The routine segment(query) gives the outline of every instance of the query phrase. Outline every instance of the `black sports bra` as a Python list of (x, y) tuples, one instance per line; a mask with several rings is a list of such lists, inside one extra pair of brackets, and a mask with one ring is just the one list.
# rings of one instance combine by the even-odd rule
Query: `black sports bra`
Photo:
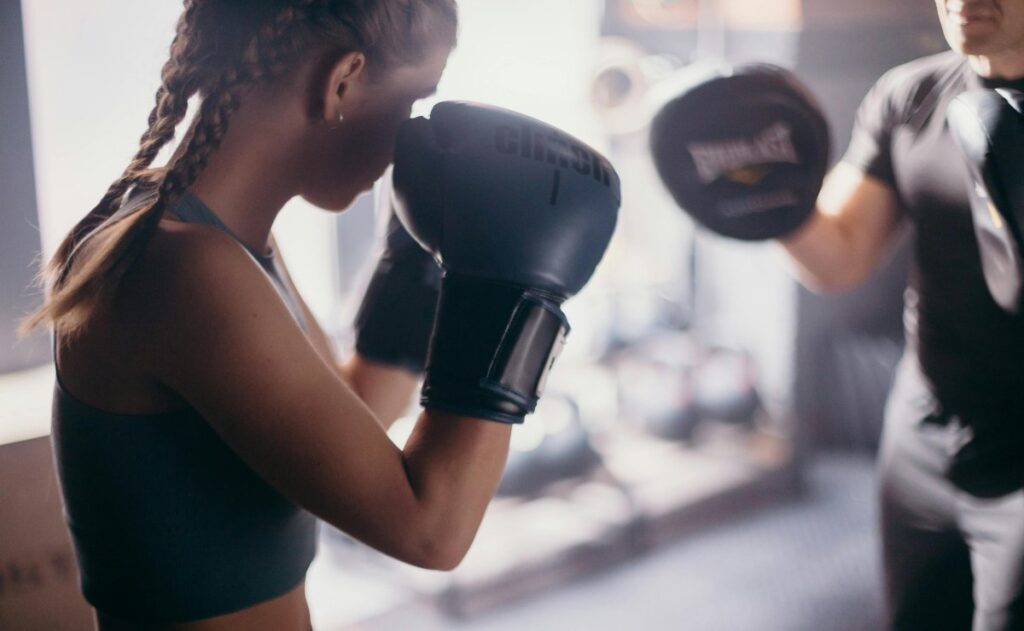
[[(316, 551), (316, 519), (269, 486), (230, 449), (195, 410), (188, 408), (164, 414), (120, 415), (97, 409), (75, 398), (63, 385), (58, 374), (54, 393), (52, 437), (66, 516), (79, 564), (82, 590), (87, 600), (104, 614), (130, 621), (186, 622), (233, 612), (286, 593), (302, 581)], [(186, 193), (170, 210), (184, 221), (211, 225), (232, 234), (213, 212), (194, 196)], [(273, 257), (250, 252), (272, 280), (299, 324), (306, 327), (298, 302), (276, 268)]]

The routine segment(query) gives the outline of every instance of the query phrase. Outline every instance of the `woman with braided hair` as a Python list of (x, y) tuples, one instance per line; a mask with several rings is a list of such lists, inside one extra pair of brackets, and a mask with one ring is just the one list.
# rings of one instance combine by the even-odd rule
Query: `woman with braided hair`
[[(499, 480), (508, 449), (509, 426), (429, 409), (424, 412), (403, 451), (394, 446), (384, 431), (404, 407), (417, 381), (414, 370), (359, 353), (337, 362), (324, 334), (291, 283), (271, 236), (271, 225), (286, 202), (297, 195), (324, 209), (341, 210), (379, 178), (391, 160), (397, 130), (415, 101), (433, 93), (456, 37), (454, 0), (186, 0), (149, 122), (136, 156), (94, 209), (71, 230), (48, 266), (48, 300), (28, 324), (53, 326), (58, 381), (55, 391), (53, 438), (67, 517), (79, 562), (83, 593), (96, 610), (99, 629), (306, 629), (311, 626), (302, 583), (315, 549), (315, 515), (388, 555), (426, 568), (449, 569), (464, 556)], [(159, 150), (172, 140), (192, 97), (200, 99), (194, 120), (167, 166), (151, 166)]]

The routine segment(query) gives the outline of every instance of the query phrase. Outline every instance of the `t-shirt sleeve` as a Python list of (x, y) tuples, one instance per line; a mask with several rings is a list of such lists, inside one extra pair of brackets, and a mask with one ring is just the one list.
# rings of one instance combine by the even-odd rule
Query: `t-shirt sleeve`
[(891, 146), (892, 133), (898, 122), (898, 113), (902, 108), (897, 108), (893, 72), (890, 71), (875, 83), (858, 108), (849, 145), (841, 161), (853, 166), (895, 188), (895, 178), (892, 165)]

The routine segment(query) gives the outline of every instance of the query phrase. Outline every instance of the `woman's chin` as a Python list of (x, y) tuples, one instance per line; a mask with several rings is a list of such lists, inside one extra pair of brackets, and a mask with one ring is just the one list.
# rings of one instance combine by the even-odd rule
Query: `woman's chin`
[(349, 194), (342, 196), (321, 197), (319, 196), (315, 197), (303, 195), (302, 199), (313, 206), (328, 212), (339, 213), (344, 211), (351, 207), (358, 194)]
[(373, 175), (365, 174), (358, 179), (361, 181), (349, 181), (344, 184), (344, 188), (339, 188), (332, 190), (308, 191), (301, 194), (302, 198), (312, 205), (329, 212), (341, 212), (350, 208), (357, 198), (364, 194), (373, 190), (374, 186), (386, 170), (386, 164), (384, 168), (374, 170)]

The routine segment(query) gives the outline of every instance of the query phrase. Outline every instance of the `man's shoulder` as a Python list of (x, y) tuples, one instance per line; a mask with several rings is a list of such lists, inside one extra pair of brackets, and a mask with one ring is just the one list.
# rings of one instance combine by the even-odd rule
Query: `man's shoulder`
[(946, 51), (913, 60), (895, 67), (888, 71), (885, 76), (894, 84), (902, 84), (909, 87), (924, 84), (935, 84), (947, 79), (959, 77), (966, 69), (966, 61), (963, 56), (952, 51)]
[(875, 98), (884, 99), (899, 117), (908, 120), (923, 108), (929, 110), (928, 104), (936, 102), (936, 97), (949, 91), (959, 89), (968, 70), (965, 58), (951, 50), (913, 60), (890, 69), (876, 82), (874, 90)]

